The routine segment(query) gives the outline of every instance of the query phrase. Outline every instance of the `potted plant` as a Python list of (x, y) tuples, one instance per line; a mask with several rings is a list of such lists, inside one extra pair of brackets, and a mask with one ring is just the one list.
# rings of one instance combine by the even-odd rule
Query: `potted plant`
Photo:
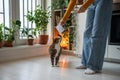
[(13, 42), (15, 39), (16, 30), (17, 31), (20, 29), (21, 23), (19, 20), (15, 20), (17, 21), (12, 21), (12, 26), (8, 28), (9, 27), (4, 27), (5, 29), (5, 36), (4, 34), (5, 40), (4, 45), (7, 47), (12, 47), (13, 46)]
[(60, 9), (64, 10), (68, 5), (69, 0), (53, 0), (52, 3), (52, 8), (53, 10)]
[(2, 47), (3, 35), (3, 30), (4, 24), (0, 24), (0, 49)]
[(34, 30), (35, 30), (36, 34), (39, 34), (39, 43), (42, 44), (46, 44), (48, 40), (48, 35), (46, 35), (47, 27), (48, 22), (49, 24), (49, 18), (51, 17), (50, 12), (51, 11), (47, 10), (42, 9), (42, 8), (39, 4), (35, 10), (33, 11), (35, 12), (29, 11), (28, 10), (28, 14), (26, 16), (27, 20), (33, 23), (34, 22), (36, 26)]
[(23, 28), (22, 32), (23, 36), (26, 36), (27, 37), (28, 45), (33, 45), (34, 37), (34, 32), (32, 28)]

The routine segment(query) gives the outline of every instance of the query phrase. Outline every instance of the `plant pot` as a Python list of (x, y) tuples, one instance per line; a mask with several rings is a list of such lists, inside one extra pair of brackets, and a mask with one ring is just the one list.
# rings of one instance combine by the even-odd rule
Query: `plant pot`
[(0, 49), (2, 46), (2, 42), (0, 42)]
[(47, 44), (48, 40), (48, 35), (39, 35), (39, 44)]
[(33, 43), (34, 39), (28, 39), (28, 45), (33, 45)]
[(5, 41), (4, 44), (5, 47), (13, 47), (13, 42), (11, 41)]

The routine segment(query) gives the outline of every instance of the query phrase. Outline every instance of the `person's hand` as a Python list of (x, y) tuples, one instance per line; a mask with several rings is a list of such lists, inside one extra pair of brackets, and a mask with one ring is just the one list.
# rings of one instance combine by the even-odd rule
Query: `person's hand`
[(63, 26), (65, 22), (61, 19), (59, 23), (61, 27), (62, 26)]
[(83, 4), (83, 0), (78, 0), (76, 4), (78, 5), (82, 5)]
[(82, 13), (85, 12), (86, 9), (85, 8), (81, 6), (78, 11), (78, 13)]
[(64, 26), (64, 21), (61, 19), (59, 23), (56, 27), (57, 30), (59, 34), (62, 34), (63, 30), (64, 32), (63, 24)]

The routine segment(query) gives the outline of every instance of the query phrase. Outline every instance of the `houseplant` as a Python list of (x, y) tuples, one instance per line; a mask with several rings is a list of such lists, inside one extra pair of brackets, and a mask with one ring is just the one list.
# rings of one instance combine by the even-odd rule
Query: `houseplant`
[(23, 28), (22, 32), (23, 36), (26, 36), (27, 37), (28, 45), (33, 45), (34, 37), (34, 32), (32, 28)]
[(16, 21), (12, 21), (12, 26), (10, 27), (4, 27), (5, 31), (5, 36), (4, 34), (5, 40), (4, 45), (7, 47), (12, 47), (13, 46), (13, 42), (15, 39), (16, 30), (17, 31), (20, 29), (21, 23), (19, 20), (14, 20)]
[(63, 9), (64, 10), (68, 5), (69, 0), (52, 0), (52, 9), (54, 10), (59, 9)]
[(4, 24), (0, 24), (0, 49), (2, 47), (3, 35), (3, 30)]
[(28, 14), (26, 16), (27, 20), (33, 23), (35, 23), (36, 26), (34, 30), (35, 30), (36, 34), (39, 34), (39, 43), (42, 44), (46, 44), (48, 39), (48, 35), (46, 35), (47, 27), (48, 22), (49, 24), (49, 19), (51, 16), (50, 12), (51, 11), (47, 10), (42, 9), (42, 8), (39, 4), (36, 9), (32, 12), (33, 11), (28, 11)]

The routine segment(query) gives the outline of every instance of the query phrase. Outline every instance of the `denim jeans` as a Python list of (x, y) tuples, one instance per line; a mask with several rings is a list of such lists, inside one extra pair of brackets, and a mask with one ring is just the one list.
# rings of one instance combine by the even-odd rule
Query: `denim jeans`
[(91, 69), (95, 71), (99, 71), (102, 70), (103, 62), (105, 53), (106, 45), (107, 37), (109, 33), (111, 24), (112, 8), (112, 0), (95, 0), (93, 4), (88, 8), (87, 12), (86, 23), (83, 39), (83, 43), (82, 60), (82, 64), (86, 66), (86, 67)]

